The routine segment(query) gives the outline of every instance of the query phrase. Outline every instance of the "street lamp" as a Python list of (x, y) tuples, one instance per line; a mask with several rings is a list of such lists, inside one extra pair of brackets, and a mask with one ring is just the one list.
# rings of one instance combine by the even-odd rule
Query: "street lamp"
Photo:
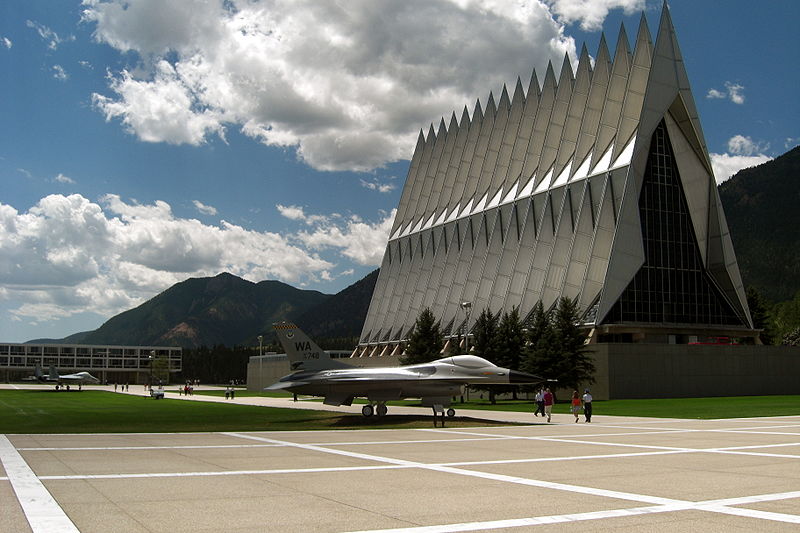
[(470, 313), (471, 313), (472, 303), (468, 301), (460, 303), (460, 306), (465, 312), (464, 332), (465, 342), (465, 353), (469, 353), (468, 329)]
[[(469, 350), (468, 329), (470, 313), (472, 308), (472, 303), (468, 301), (460, 302), (460, 306), (465, 312), (464, 332), (465, 346), (465, 353), (469, 355)], [(467, 401), (469, 401), (469, 385), (465, 385), (464, 388), (466, 392), (467, 397)], [(463, 404), (464, 398), (462, 393), (461, 400)]]
[(149, 357), (148, 355), (149, 365), (149, 389), (152, 390), (153, 374), (153, 361), (154, 363), (156, 353), (155, 350), (151, 350)]
[(259, 356), (263, 355), (262, 354), (262, 350), (263, 336), (261, 335), (260, 335), (257, 337), (259, 342)]

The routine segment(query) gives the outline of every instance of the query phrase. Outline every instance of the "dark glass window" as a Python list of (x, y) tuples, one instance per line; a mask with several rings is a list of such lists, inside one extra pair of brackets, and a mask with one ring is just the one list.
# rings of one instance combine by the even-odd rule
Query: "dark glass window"
[(639, 203), (645, 258), (644, 264), (606, 317), (605, 323), (619, 323), (626, 322), (719, 325), (744, 325), (704, 270), (687, 205), (665, 125), (662, 120), (653, 135)]

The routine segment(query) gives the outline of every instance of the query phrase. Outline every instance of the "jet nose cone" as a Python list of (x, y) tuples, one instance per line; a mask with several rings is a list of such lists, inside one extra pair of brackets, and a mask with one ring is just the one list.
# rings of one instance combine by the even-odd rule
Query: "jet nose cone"
[(531, 374), (519, 371), (511, 370), (509, 373), (509, 383), (538, 383), (544, 381), (544, 379), (538, 376)]

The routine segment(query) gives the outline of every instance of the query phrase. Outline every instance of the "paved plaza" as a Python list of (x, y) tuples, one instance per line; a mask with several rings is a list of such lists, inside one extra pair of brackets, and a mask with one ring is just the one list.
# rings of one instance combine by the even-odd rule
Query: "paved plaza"
[[(135, 532), (368, 531), (437, 532), (454, 531), (726, 531), (798, 531), (800, 527), (800, 416), (701, 421), (606, 417), (598, 414), (592, 424), (573, 423), (571, 415), (556, 415), (553, 424), (501, 427), (339, 431), (137, 434), (0, 435), (0, 529), (4, 532)], [(502, 416), (537, 422), (529, 412)]]

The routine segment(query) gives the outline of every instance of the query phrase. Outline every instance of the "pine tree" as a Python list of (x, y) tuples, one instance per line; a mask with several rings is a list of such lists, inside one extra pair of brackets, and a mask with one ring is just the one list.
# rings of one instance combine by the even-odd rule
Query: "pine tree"
[(553, 328), (556, 345), (560, 354), (559, 360), (556, 368), (559, 387), (568, 387), (577, 390), (581, 384), (594, 383), (594, 376), (595, 369), (594, 364), (584, 344), (586, 336), (578, 327), (580, 316), (578, 307), (576, 302), (563, 296), (559, 301), (553, 317)]
[(430, 308), (426, 307), (421, 312), (416, 320), (411, 332), (406, 349), (406, 353), (400, 360), (401, 364), (414, 364), (428, 362), (432, 361), (441, 357), (441, 351), (443, 347), (443, 335), (441, 331), (440, 322), (436, 320)]
[(498, 353), (497, 348), (497, 335), (499, 319), (499, 313), (493, 314), (488, 307), (481, 312), (472, 330), (473, 339), (470, 344), (475, 354), (484, 358), (492, 362), (496, 361)]
[(527, 321), (527, 345), (521, 366), (521, 370), (550, 379), (555, 378), (557, 354), (554, 348), (555, 340), (549, 314), (545, 312), (541, 299), (535, 305)]
[[(517, 307), (513, 307), (510, 312), (504, 312), (501, 319), (498, 327), (496, 344), (497, 348), (497, 357), (496, 364), (514, 370), (519, 370), (526, 341), (522, 323)], [(507, 388), (503, 387), (504, 390), (510, 390), (513, 395), (513, 399), (517, 399), (518, 386), (513, 385)]]
[[(494, 315), (488, 307), (481, 312), (472, 330), (473, 334), (473, 342), (470, 343), (473, 348), (475, 354), (493, 362), (497, 361), (498, 351), (497, 342), (498, 332), (499, 312)], [(496, 390), (492, 387), (474, 387), (475, 389), (488, 391), (491, 404), (496, 403), (495, 394)]]
[(519, 370), (526, 341), (522, 323), (517, 307), (515, 307), (509, 312), (504, 312), (500, 321), (497, 332), (497, 355), (496, 364), (514, 370)]

